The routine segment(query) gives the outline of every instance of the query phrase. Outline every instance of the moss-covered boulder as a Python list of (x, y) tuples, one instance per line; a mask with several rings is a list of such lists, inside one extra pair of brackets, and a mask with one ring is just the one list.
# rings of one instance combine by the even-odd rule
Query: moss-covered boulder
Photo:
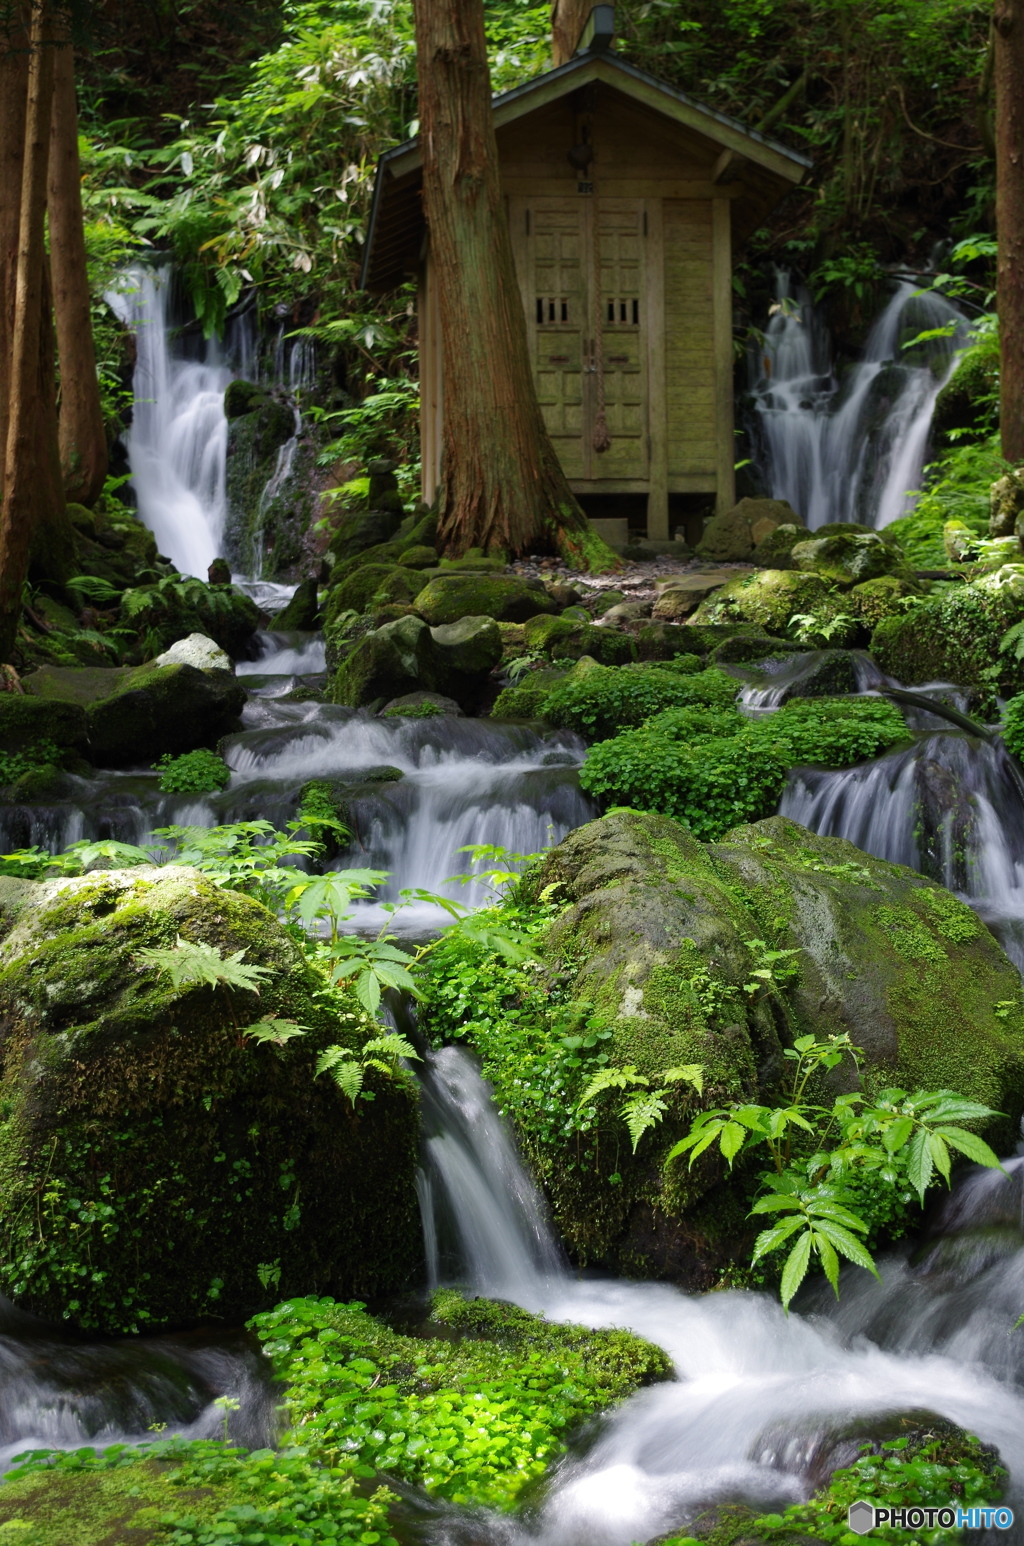
[[(952, 1088), (1005, 1114), (992, 1120), (986, 1135), (997, 1148), (1011, 1143), (1024, 1102), (1024, 995), (1018, 973), (978, 917), (954, 896), (913, 871), (871, 858), (843, 840), (819, 837), (780, 817), (739, 828), (706, 846), (669, 817), (621, 810), (573, 832), (549, 854), (531, 885), (561, 906), (543, 945), (553, 980), (568, 1002), (530, 1044), (532, 1056), (555, 1055), (566, 1023), (585, 1025), (613, 1066), (632, 1066), (652, 1080), (666, 1068), (697, 1063), (705, 1073), (704, 1104), (771, 1095), (784, 1079), (783, 1049), (800, 1035), (848, 1032), (879, 1079), (905, 1087)], [(519, 1136), (548, 1191), (560, 1231), (578, 1257), (703, 1288), (749, 1242), (748, 1199), (716, 1164), (663, 1168), (664, 1155), (695, 1113), (694, 1093), (674, 1084), (663, 1126), (645, 1137), (635, 1160), (609, 1109), (597, 1143), (588, 1135), (585, 1158), (574, 1134), (564, 1147), (524, 1121)], [(487, 1073), (516, 1110), (526, 1048), (509, 1033), (507, 1062), (488, 1047)], [(797, 952), (769, 992), (749, 992), (760, 944)], [(853, 1087), (854, 1065), (846, 1063), (834, 1076), (838, 1088)]]
[(884, 542), (877, 533), (839, 530), (823, 536), (817, 536), (794, 545), (789, 553), (794, 569), (817, 574), (828, 583), (845, 588), (905, 569), (900, 551), (894, 544)]
[(307, 578), (300, 583), (284, 609), (273, 618), (274, 629), (282, 631), (308, 631), (316, 628), (318, 617), (318, 586), (316, 578)]
[(432, 645), (429, 627), (419, 616), (413, 615), (397, 619), (370, 633), (360, 640), (339, 666), (328, 686), (330, 701), (355, 707), (372, 704), (377, 700), (387, 701), (427, 686), (427, 664)]
[(328, 616), (332, 618), (346, 611), (364, 612), (373, 604), (399, 603), (409, 605), (423, 588), (421, 578), (417, 572), (398, 565), (376, 563), (357, 566), (331, 591)]
[(388, 623), (363, 637), (337, 668), (329, 688), (332, 701), (360, 707), (422, 691), (441, 694), (455, 699), (463, 708), (475, 708), (481, 692), (492, 670), (501, 661), (503, 644), (498, 626), (490, 616), (464, 617), (454, 623), (431, 628), (415, 613)]
[(1024, 514), (1024, 466), (1010, 471), (991, 485), (990, 500), (989, 534), (992, 539), (1014, 535), (1021, 536), (1019, 525)]
[(120, 605), (119, 625), (124, 632), (134, 634), (138, 641), (137, 658), (149, 659), (190, 633), (201, 633), (211, 638), (234, 659), (244, 658), (246, 647), (258, 624), (259, 612), (250, 597), (233, 585), (211, 585), (191, 577), (166, 578), (155, 584), (135, 587), (124, 592)]
[[(31, 686), (27, 686), (24, 693), (0, 692), (0, 746), (6, 754), (24, 752), (44, 741), (49, 741), (62, 750), (84, 755), (88, 748), (89, 728), (84, 706), (72, 701), (46, 702), (33, 694)], [(23, 680), (29, 684), (38, 673), (33, 673)]]
[(238, 728), (238, 717), (246, 699), (245, 689), (229, 670), (201, 670), (186, 664), (164, 665), (151, 664), (135, 668), (74, 668), (42, 667), (23, 679), (24, 691), (54, 710), (66, 714), (66, 706), (74, 706), (86, 720), (89, 758), (98, 764), (115, 767), (145, 764), (166, 752), (177, 754), (215, 743), (220, 736)]
[(329, 551), (336, 562), (354, 557), (366, 550), (392, 541), (402, 523), (403, 514), (400, 499), (396, 507), (376, 509), (353, 509), (343, 512), (331, 540)]
[(898, 575), (886, 574), (853, 586), (846, 595), (845, 602), (850, 611), (862, 621), (866, 627), (873, 629), (885, 617), (903, 615), (906, 610), (905, 602), (910, 596), (920, 595), (920, 587), (914, 582)]
[(439, 558), (437, 551), (434, 547), (422, 544), (416, 544), (402, 552), (398, 562), (403, 566), (416, 570), (430, 569), (437, 566)]
[(925, 599), (911, 609), (882, 619), (872, 634), (870, 649), (882, 670), (907, 686), (941, 680), (992, 690), (991, 668), (997, 668), (996, 685), (1008, 695), (1024, 688), (1024, 672), (1012, 653), (1000, 653), (1000, 642), (1008, 629), (1024, 620), (1024, 565), (1008, 565), (952, 591)]
[(743, 562), (751, 556), (753, 548), (778, 526), (784, 523), (799, 523), (800, 518), (786, 500), (747, 497), (739, 501), (732, 509), (714, 517), (708, 521), (696, 550), (698, 557), (713, 562)]
[(810, 531), (802, 524), (786, 521), (768, 531), (755, 546), (751, 562), (762, 567), (780, 569), (792, 568), (791, 557), (792, 549), (799, 543), (809, 539), (811, 535)]
[(547, 595), (541, 582), (500, 574), (437, 574), (415, 598), (416, 611), (432, 626), (456, 622), (460, 617), (487, 615), (500, 622), (523, 622), (539, 614), (558, 612), (557, 604)]
[(636, 659), (636, 646), (629, 636), (608, 626), (596, 626), (563, 616), (541, 615), (528, 619), (524, 626), (525, 645), (531, 650), (542, 651), (555, 660), (578, 660), (587, 655), (605, 665), (622, 665)]
[[(333, 1041), (358, 1049), (367, 1032), (355, 1003), (346, 1019), (316, 996), (322, 982), (273, 915), (253, 900), (215, 886), (193, 869), (172, 867), (96, 873), (74, 880), (38, 884), (0, 879), (0, 1099), (0, 1289), (21, 1306), (46, 1317), (116, 1333), (220, 1318), (231, 1324), (289, 1294), (329, 1292), (367, 1297), (400, 1288), (418, 1271), (420, 1251), (415, 1205), (416, 1099), (406, 1080), (371, 1077), (375, 1099), (350, 1108), (332, 1080), (313, 1078), (316, 1054)], [(172, 949), (179, 937), (264, 969), (259, 994), (242, 989), (174, 988), (139, 957), (145, 948)], [(266, 1017), (289, 1019), (309, 1030), (282, 1046), (256, 1044), (238, 1029)]]
[(701, 603), (692, 616), (695, 624), (753, 624), (773, 635), (783, 634), (793, 615), (812, 613), (823, 616), (831, 610), (838, 610), (838, 601), (831, 594), (824, 580), (818, 574), (765, 569), (757, 571), (727, 583)]

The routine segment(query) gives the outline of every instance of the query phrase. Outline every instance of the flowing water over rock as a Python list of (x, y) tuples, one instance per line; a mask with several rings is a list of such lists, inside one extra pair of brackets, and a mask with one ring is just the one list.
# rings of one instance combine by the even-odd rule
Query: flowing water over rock
[(970, 1173), (947, 1203), (933, 1238), (915, 1258), (895, 1257), (884, 1264), (881, 1287), (856, 1268), (844, 1274), (841, 1305), (810, 1295), (807, 1314), (785, 1316), (777, 1302), (758, 1294), (727, 1291), (693, 1299), (666, 1285), (609, 1280), (579, 1281), (551, 1262), (557, 1251), (532, 1186), (515, 1161), (487, 1088), (464, 1050), (448, 1049), (430, 1059), (425, 1079), (429, 1112), (444, 1125), (426, 1144), (426, 1239), (439, 1239), (449, 1219), (463, 1255), (458, 1280), (562, 1321), (630, 1328), (667, 1349), (679, 1378), (639, 1393), (609, 1415), (585, 1455), (565, 1458), (555, 1469), (541, 1504), (521, 1520), (444, 1519), (430, 1537), (441, 1546), (483, 1541), (512, 1546), (627, 1546), (685, 1526), (701, 1509), (725, 1500), (778, 1509), (804, 1497), (818, 1484), (821, 1455), (868, 1418), (874, 1424), (909, 1413), (943, 1416), (997, 1446), (1017, 1485), (1024, 1474), (1024, 1401), (1017, 1383), (1024, 1359), (1010, 1332), (1024, 1302), (1024, 1161), (1011, 1160), (1008, 1175)]
[[(868, 334), (862, 359), (839, 377), (832, 362), (830, 338), (806, 290), (793, 295), (787, 273), (777, 275), (777, 310), (767, 329), (764, 348), (751, 355), (757, 450), (754, 457), (774, 498), (787, 499), (809, 527), (849, 520), (880, 529), (913, 507), (907, 492), (919, 488), (935, 399), (954, 366), (955, 350), (962, 346), (966, 325), (952, 304), (936, 294), (920, 294), (916, 285), (902, 280)], [(952, 325), (955, 333), (903, 350), (918, 334)]]
[(271, 1371), (255, 1340), (242, 1333), (197, 1332), (149, 1338), (91, 1341), (34, 1319), (0, 1299), (0, 1379), (4, 1391), (0, 1409), (0, 1469), (5, 1469), (17, 1454), (28, 1449), (101, 1446), (120, 1441), (146, 1442), (152, 1438), (151, 1425), (166, 1424), (165, 1437), (208, 1438), (223, 1434), (224, 1409), (215, 1404), (218, 1397), (227, 1396), (240, 1404), (228, 1417), (232, 1441), (255, 1447), (274, 1442), (278, 1425)]

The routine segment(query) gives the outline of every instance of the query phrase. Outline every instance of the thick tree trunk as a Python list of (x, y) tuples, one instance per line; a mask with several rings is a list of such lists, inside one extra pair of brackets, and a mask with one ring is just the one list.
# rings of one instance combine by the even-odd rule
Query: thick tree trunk
[(993, 69), (995, 92), (995, 127), (997, 171), (996, 208), (998, 243), (997, 289), (1001, 358), (1000, 387), (1000, 423), (1003, 455), (1012, 463), (1024, 463), (1024, 0), (994, 0)]
[(48, 211), (54, 311), (61, 382), (59, 445), (64, 488), (68, 499), (91, 507), (102, 490), (107, 471), (107, 447), (94, 351), (81, 196), (73, 49), (69, 40), (55, 52), (48, 186)]
[(6, 448), (12, 343), (13, 339), (21, 187), (24, 146), (25, 110), (28, 70), (28, 32), (13, 17), (9, 30), (0, 34), (0, 490), (2, 494), (3, 461)]
[(0, 661), (9, 661), (14, 650), (34, 527), (50, 492), (39, 424), (48, 407), (41, 399), (41, 352), (45, 253), (44, 234), (46, 187), (54, 52), (50, 37), (48, 7), (42, 4), (33, 14), (26, 104), (14, 310), (8, 402), (8, 420), (2, 510), (0, 514)]
[(551, 9), (551, 23), (553, 50), (553, 64), (556, 68), (573, 57), (580, 37), (596, 0), (554, 0)]
[(530, 367), (525, 319), (515, 273), (492, 120), (482, 0), (415, 0), (424, 206), (438, 291), (444, 379), (438, 540), (448, 552), (460, 553), (474, 546), (516, 554), (555, 549), (577, 566), (613, 567), (615, 556), (592, 532), (566, 480), (543, 423)]

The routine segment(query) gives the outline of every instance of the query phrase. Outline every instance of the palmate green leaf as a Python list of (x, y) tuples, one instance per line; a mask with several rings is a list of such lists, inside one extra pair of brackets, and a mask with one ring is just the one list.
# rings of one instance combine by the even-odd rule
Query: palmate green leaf
[(839, 1260), (835, 1250), (827, 1236), (817, 1231), (812, 1231), (812, 1242), (815, 1250), (820, 1260), (827, 1280), (833, 1288), (836, 1298), (839, 1299)]
[(713, 1114), (705, 1114), (715, 1119), (704, 1122), (700, 1127), (695, 1126), (688, 1135), (675, 1144), (666, 1157), (666, 1164), (689, 1151), (690, 1155), (690, 1169), (703, 1152), (712, 1147), (727, 1123), (726, 1118)]
[(926, 1128), (918, 1127), (907, 1146), (907, 1174), (910, 1184), (917, 1192), (922, 1203), (933, 1172), (933, 1160), (928, 1141), (929, 1135)]
[(846, 1228), (864, 1233), (868, 1231), (868, 1226), (861, 1217), (848, 1208), (834, 1201), (813, 1200), (808, 1202), (808, 1213), (815, 1218), (830, 1219)]
[(894, 1154), (900, 1150), (909, 1139), (913, 1131), (913, 1121), (908, 1117), (901, 1117), (886, 1127), (882, 1133), (882, 1143), (888, 1153)]
[(877, 1278), (879, 1275), (873, 1259), (861, 1241), (843, 1227), (829, 1220), (815, 1219), (814, 1228), (816, 1232), (826, 1237), (838, 1251), (853, 1262), (869, 1271)]
[(803, 1207), (802, 1199), (797, 1195), (778, 1193), (774, 1193), (770, 1196), (759, 1198), (752, 1206), (749, 1213), (758, 1215), (774, 1212), (783, 1212), (802, 1211)]
[(998, 1157), (987, 1143), (977, 1135), (956, 1127), (943, 1126), (935, 1129), (935, 1133), (945, 1139), (947, 1143), (975, 1162), (989, 1168), (1003, 1169)]
[(935, 1132), (931, 1132), (928, 1137), (928, 1147), (931, 1158), (936, 1168), (943, 1177), (948, 1187), (950, 1180), (950, 1155), (948, 1147), (941, 1136)]
[(720, 1134), (720, 1148), (721, 1152), (731, 1166), (733, 1160), (744, 1144), (748, 1136), (749, 1129), (737, 1122), (729, 1121), (724, 1124)]
[(909, 1102), (918, 1112), (927, 1113), (928, 1120), (957, 1122), (971, 1120), (981, 1120), (996, 1114), (985, 1105), (968, 1100), (951, 1090), (942, 1090), (935, 1092), (916, 1091)]
[(807, 1272), (810, 1256), (811, 1236), (808, 1230), (796, 1242), (783, 1268), (780, 1289), (780, 1295), (784, 1308), (788, 1311), (789, 1304), (800, 1286)]
[(372, 967), (366, 966), (355, 976), (354, 989), (357, 998), (362, 1006), (371, 1015), (375, 1015), (381, 1000), (381, 985), (379, 977)]
[(784, 1244), (798, 1231), (808, 1228), (806, 1216), (801, 1212), (758, 1234), (750, 1261), (754, 1266), (762, 1256), (769, 1254)]

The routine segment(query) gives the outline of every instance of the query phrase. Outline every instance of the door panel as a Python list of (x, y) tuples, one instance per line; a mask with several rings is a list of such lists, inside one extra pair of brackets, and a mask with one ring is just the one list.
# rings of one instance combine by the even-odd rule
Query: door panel
[[(590, 197), (566, 194), (566, 198), (512, 198), (509, 210), (539, 400), (548, 430), (567, 476), (572, 480), (643, 478), (648, 472), (647, 371), (643, 282), (644, 246), (642, 206), (640, 200), (611, 199), (596, 206)], [(594, 342), (596, 310), (591, 290), (598, 282), (600, 272), (605, 411), (612, 445), (601, 455), (591, 449), (598, 394)], [(595, 207), (599, 211), (600, 233), (594, 233)], [(595, 260), (595, 234), (598, 238), (599, 264)]]

